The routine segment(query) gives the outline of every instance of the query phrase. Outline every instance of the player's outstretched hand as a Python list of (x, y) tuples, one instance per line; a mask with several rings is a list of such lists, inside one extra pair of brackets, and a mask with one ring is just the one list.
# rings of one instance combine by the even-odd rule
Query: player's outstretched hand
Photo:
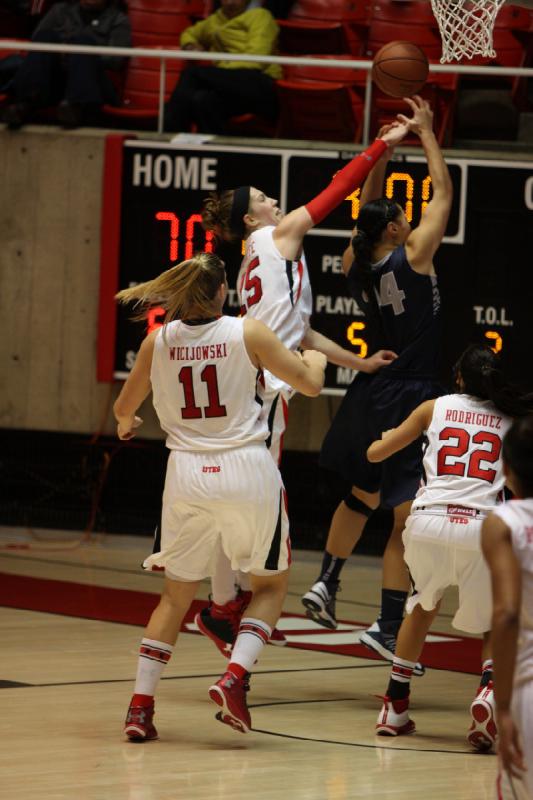
[(413, 117), (409, 118), (402, 114), (398, 114), (397, 119), (402, 125), (406, 125), (408, 129), (418, 135), (421, 135), (421, 133), (433, 130), (433, 113), (428, 102), (417, 94), (411, 98), (407, 97), (403, 99), (410, 107), (413, 112)]
[(497, 713), (498, 735), (498, 753), (503, 769), (508, 772), (514, 777), (521, 778), (523, 772), (527, 769), (526, 767), (517, 729), (510, 713), (501, 711)]
[[(391, 124), (383, 127), (377, 137), (381, 139), (386, 143), (388, 148), (393, 148), (400, 143), (410, 130), (409, 125), (410, 121), (405, 118), (405, 121), (397, 120)], [(384, 132), (380, 135), (382, 131)]]
[[(376, 138), (380, 139), (384, 139), (385, 134), (386, 134), (394, 127), (398, 126), (399, 122), (395, 121), (395, 122), (382, 126), (379, 130)], [(395, 144), (388, 144), (387, 150), (381, 158), (388, 161), (392, 156), (394, 152)]]
[(119, 439), (123, 441), (129, 440), (135, 437), (134, 429), (140, 427), (143, 423), (143, 419), (137, 416), (134, 416), (129, 423), (123, 422), (119, 422), (117, 426), (117, 434)]
[(365, 372), (372, 373), (389, 364), (397, 358), (397, 354), (395, 352), (388, 350), (379, 350), (370, 357), (365, 360), (367, 368)]

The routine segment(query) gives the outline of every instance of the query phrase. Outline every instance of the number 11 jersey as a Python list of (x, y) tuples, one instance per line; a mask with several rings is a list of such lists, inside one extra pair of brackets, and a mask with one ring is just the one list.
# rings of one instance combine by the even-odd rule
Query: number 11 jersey
[(242, 319), (223, 316), (217, 319), (196, 324), (174, 321), (161, 328), (155, 339), (151, 370), (153, 401), (161, 426), (167, 435), (166, 445), (172, 450), (200, 451), (205, 450), (223, 450), (265, 441), (268, 435), (267, 421), (260, 418), (262, 405), (257, 393), (257, 382), (261, 371), (250, 361), (244, 342), (244, 323)]
[(501, 452), (503, 438), (513, 421), (494, 407), (490, 401), (480, 399), (464, 394), (452, 394), (438, 398), (435, 402), (432, 420), (426, 434), (428, 441), (423, 463), (426, 478), (425, 486), (418, 492), (412, 508), (423, 506), (427, 510), (436, 505), (455, 505), (487, 511), (491, 510), (503, 494), (504, 480)]

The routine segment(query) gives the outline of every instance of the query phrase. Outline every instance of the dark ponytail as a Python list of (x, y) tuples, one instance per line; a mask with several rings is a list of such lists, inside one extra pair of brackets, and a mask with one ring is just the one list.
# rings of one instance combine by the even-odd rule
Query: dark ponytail
[(521, 417), (533, 411), (533, 396), (525, 394), (517, 387), (508, 382), (502, 372), (499, 363), (499, 358), (490, 347), (483, 345), (471, 345), (462, 354), (455, 366), (455, 378), (461, 377), (464, 384), (463, 392), (484, 400), (489, 400), (501, 412), (512, 417)]
[(357, 231), (352, 240), (352, 246), (354, 253), (354, 262), (347, 276), (348, 284), (352, 295), (360, 307), (370, 319), (379, 320), (379, 308), (375, 294), (372, 276), (372, 260), (373, 252), (389, 222), (394, 222), (400, 214), (401, 210), (397, 203), (385, 198), (381, 198), (364, 205), (360, 212), (357, 222)]

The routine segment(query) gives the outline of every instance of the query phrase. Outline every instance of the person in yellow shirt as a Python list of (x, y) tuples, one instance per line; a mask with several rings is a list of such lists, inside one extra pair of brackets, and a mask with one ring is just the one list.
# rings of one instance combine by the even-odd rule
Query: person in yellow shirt
[[(198, 132), (224, 134), (230, 117), (245, 113), (257, 113), (264, 117), (275, 119), (277, 112), (277, 100), (275, 80), (283, 74), (278, 64), (261, 64), (256, 62), (220, 61), (206, 65), (191, 62), (184, 70), (165, 108), (165, 131), (188, 132), (194, 123)], [(269, 11), (245, 0), (221, 0), (221, 7), (205, 19), (184, 30), (180, 39), (181, 49), (211, 52), (266, 55), (275, 53), (279, 29), (275, 20)]]

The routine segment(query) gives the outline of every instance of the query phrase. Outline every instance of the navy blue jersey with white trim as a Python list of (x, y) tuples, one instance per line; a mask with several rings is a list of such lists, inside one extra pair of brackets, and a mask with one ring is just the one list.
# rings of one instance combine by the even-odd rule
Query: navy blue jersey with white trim
[[(381, 327), (380, 346), (395, 351), (399, 358), (386, 368), (387, 373), (404, 372), (419, 376), (433, 377), (437, 371), (440, 348), (441, 319), (440, 308), (440, 296), (436, 277), (416, 273), (408, 262), (404, 246), (400, 246), (380, 261), (372, 265), (372, 278), (379, 307)], [(355, 264), (348, 274), (348, 283), (353, 296), (360, 302), (360, 292), (354, 285)]]

